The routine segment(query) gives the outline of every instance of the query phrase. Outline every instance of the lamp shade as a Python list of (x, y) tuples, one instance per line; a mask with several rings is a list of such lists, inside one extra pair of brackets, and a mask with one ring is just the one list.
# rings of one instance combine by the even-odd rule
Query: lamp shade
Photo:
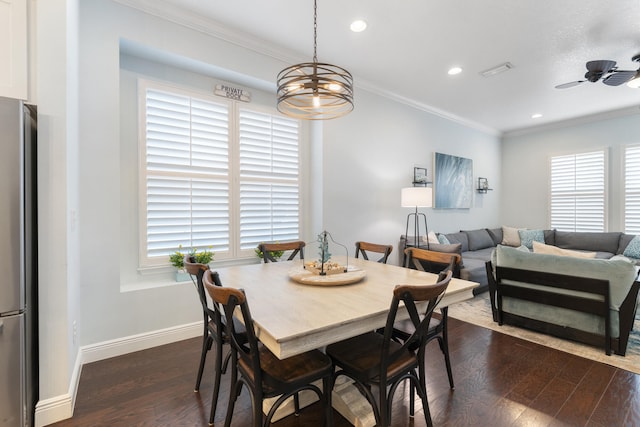
[(403, 188), (401, 191), (401, 207), (432, 207), (432, 188), (428, 187), (411, 187), (407, 188)]

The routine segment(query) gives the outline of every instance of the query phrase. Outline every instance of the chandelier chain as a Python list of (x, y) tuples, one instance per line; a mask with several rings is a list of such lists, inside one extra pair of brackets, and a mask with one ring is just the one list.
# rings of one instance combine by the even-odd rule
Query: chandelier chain
[(317, 0), (314, 0), (314, 51), (313, 62), (317, 63), (318, 62), (317, 57)]

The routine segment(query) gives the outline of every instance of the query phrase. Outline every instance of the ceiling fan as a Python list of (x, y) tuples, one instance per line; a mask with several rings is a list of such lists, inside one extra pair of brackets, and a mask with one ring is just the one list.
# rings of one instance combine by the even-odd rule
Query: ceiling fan
[[(636, 79), (640, 84), (640, 67), (637, 71), (627, 70), (618, 70), (615, 61), (607, 60), (594, 60), (586, 63), (587, 71), (584, 76), (585, 80), (579, 80), (566, 83), (555, 86), (556, 89), (564, 89), (576, 86), (587, 81), (592, 82), (596, 82), (602, 79), (603, 84), (614, 86), (618, 86)], [(640, 53), (632, 58), (632, 61), (640, 63)]]

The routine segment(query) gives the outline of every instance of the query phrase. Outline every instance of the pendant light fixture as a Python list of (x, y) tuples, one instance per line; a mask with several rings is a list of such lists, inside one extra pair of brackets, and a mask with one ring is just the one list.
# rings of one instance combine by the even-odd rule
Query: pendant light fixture
[(291, 117), (309, 120), (323, 120), (337, 118), (345, 115), (353, 110), (353, 77), (346, 69), (335, 65), (324, 63), (319, 63), (317, 59), (317, 0), (314, 0), (314, 51), (313, 62), (296, 64), (283, 69), (278, 75), (277, 80), (277, 107), (280, 112)]

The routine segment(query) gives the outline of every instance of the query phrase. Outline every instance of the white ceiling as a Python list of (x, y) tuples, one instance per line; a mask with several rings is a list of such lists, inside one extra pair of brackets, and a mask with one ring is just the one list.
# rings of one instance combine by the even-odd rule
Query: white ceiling
[[(379, 91), (479, 128), (507, 132), (595, 114), (636, 111), (640, 105), (640, 89), (587, 82), (572, 88), (561, 90), (553, 88), (558, 84), (583, 79), (586, 61), (598, 59), (610, 59), (618, 62), (619, 69), (636, 70), (640, 64), (630, 61), (633, 56), (640, 53), (640, 0), (318, 0), (318, 60), (343, 66), (354, 75), (356, 104), (358, 88)], [(313, 57), (313, 0), (117, 0), (123, 3), (149, 9), (178, 21), (191, 20), (237, 37), (244, 45), (253, 43), (258, 48), (269, 46), (269, 54), (297, 62), (307, 62)], [(478, 73), (506, 62), (513, 64), (513, 70), (487, 78)], [(368, 29), (360, 34), (349, 31), (350, 21), (359, 18), (368, 22)], [(458, 65), (464, 71), (456, 76), (448, 76), (447, 69)], [(533, 113), (543, 114), (541, 118), (531, 119)]]

